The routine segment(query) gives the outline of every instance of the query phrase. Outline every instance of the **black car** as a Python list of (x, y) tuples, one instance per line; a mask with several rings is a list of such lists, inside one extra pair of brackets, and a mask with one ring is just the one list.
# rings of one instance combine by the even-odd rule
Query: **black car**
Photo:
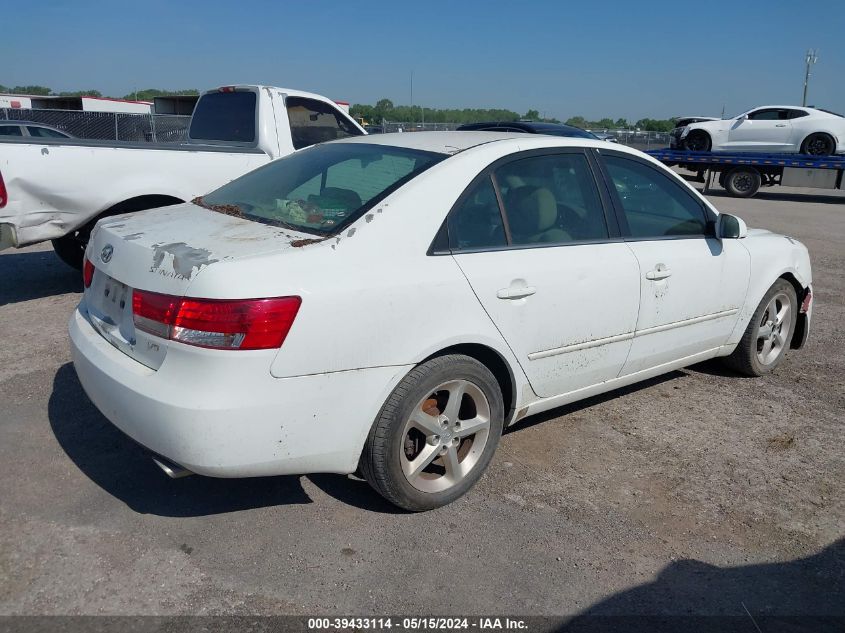
[(553, 123), (525, 121), (510, 121), (506, 122), (486, 122), (461, 125), (455, 130), (514, 132), (540, 134), (600, 140), (596, 135), (582, 129), (569, 125)]

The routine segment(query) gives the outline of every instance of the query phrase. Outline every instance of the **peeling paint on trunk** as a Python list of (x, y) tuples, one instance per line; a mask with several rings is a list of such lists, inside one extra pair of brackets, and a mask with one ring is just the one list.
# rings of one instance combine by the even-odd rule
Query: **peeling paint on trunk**
[(172, 264), (173, 272), (178, 276), (185, 279), (191, 279), (196, 268), (198, 272), (202, 267), (220, 260), (211, 258), (211, 253), (208, 249), (194, 248), (183, 242), (167, 244), (159, 244), (153, 245), (153, 258), (150, 272), (159, 272), (167, 255), (172, 256)]

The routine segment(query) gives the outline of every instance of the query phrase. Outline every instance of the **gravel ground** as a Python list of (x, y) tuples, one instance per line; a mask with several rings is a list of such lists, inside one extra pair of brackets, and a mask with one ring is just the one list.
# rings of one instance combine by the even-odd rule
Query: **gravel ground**
[(45, 245), (0, 254), (0, 461), (0, 614), (358, 614), (411, 613), (533, 614), (620, 613), (845, 615), (845, 462), (842, 444), (845, 403), (845, 191), (821, 195), (780, 188), (746, 202), (713, 193), (712, 201), (756, 226), (786, 233), (807, 243), (813, 260), (816, 294), (812, 340), (770, 376), (756, 380), (734, 376), (716, 363), (707, 363), (526, 420), (505, 435), (489, 472), (467, 497), (447, 508), (420, 515), (397, 513), (360, 481), (329, 475), (231, 481), (198, 477), (169, 481), (136, 447), (106, 422), (84, 395), (71, 366), (65, 324), (80, 295), (79, 273), (68, 270)]

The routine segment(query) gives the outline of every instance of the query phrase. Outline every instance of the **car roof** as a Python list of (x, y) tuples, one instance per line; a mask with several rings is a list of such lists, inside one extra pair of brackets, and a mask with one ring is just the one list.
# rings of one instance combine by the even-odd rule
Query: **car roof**
[(330, 142), (334, 143), (355, 143), (374, 144), (407, 148), (446, 154), (455, 154), (482, 145), (510, 141), (522, 148), (563, 147), (567, 146), (609, 148), (618, 151), (641, 154), (635, 150), (599, 139), (545, 135), (529, 135), (519, 132), (503, 132), (475, 131), (471, 134), (464, 131), (424, 131), (420, 132), (391, 133), (350, 137)]
[(419, 132), (399, 132), (351, 137), (331, 142), (336, 143), (361, 143), (385, 145), (448, 154), (453, 154), (482, 144), (507, 138), (525, 138), (522, 133), (489, 132), (481, 131), (470, 134), (459, 131), (421, 131)]

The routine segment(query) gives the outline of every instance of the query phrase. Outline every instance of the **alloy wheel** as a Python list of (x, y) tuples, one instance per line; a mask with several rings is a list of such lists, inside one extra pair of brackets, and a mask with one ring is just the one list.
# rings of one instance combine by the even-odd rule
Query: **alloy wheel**
[(767, 306), (762, 316), (757, 335), (757, 359), (764, 366), (769, 365), (776, 361), (783, 352), (787, 344), (786, 338), (790, 330), (792, 318), (792, 311), (789, 297), (781, 291), (773, 297)]
[(481, 457), (490, 432), (490, 405), (482, 390), (468, 380), (453, 380), (439, 385), (416, 405), (403, 428), (400, 461), (403, 474), (409, 483), (418, 490), (430, 493), (444, 491), (458, 484), (471, 472)]

